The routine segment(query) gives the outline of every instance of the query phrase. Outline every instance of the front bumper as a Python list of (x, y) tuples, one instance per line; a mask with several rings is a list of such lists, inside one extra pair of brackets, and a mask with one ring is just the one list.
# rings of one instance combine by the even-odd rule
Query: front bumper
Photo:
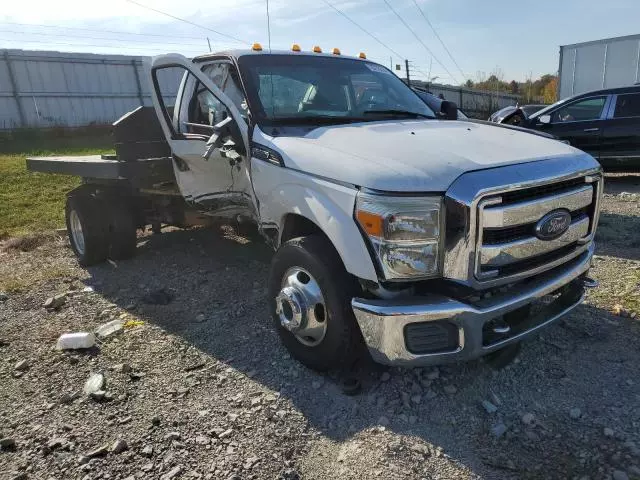
[[(372, 300), (357, 298), (352, 299), (352, 307), (366, 343), (373, 359), (379, 363), (398, 366), (426, 366), (477, 358), (518, 341), (556, 320), (582, 302), (584, 295), (583, 277), (590, 268), (594, 247), (593, 242), (587, 251), (575, 259), (542, 275), (516, 285), (504, 293), (470, 304), (443, 295), (435, 294), (398, 300)], [(415, 342), (407, 336), (417, 329), (436, 325), (449, 334), (451, 341), (448, 347), (434, 352), (416, 352)], [(514, 318), (513, 327), (506, 332), (496, 335), (495, 330), (484, 325), (502, 319), (511, 312), (511, 317), (518, 317), (517, 309), (541, 302), (554, 294), (554, 300), (526, 318)], [(427, 328), (418, 334), (424, 339), (432, 335)]]

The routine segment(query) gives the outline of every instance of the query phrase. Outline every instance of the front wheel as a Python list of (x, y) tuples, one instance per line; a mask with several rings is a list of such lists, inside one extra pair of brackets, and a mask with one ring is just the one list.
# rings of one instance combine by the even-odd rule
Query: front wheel
[(283, 343), (292, 356), (309, 368), (324, 371), (332, 368), (349, 367), (356, 358), (362, 344), (362, 338), (351, 308), (351, 300), (357, 292), (358, 286), (354, 278), (347, 273), (339, 256), (329, 241), (321, 235), (312, 235), (293, 239), (283, 244), (276, 253), (272, 262), (268, 287), (274, 323)]

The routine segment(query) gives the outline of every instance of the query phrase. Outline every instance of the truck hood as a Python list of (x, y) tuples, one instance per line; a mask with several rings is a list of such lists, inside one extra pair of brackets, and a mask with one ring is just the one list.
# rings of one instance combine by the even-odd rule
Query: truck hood
[(312, 128), (308, 127), (290, 127), (265, 130), (274, 135), (269, 135), (256, 128), (253, 138), (257, 142), (272, 148), (281, 154), (286, 167), (334, 180), (377, 190), (393, 192), (444, 192), (457, 177), (466, 172), (511, 164), (541, 160), (555, 157), (587, 155), (583, 152), (561, 142), (520, 131), (461, 121), (409, 120), (401, 121), (369, 122)]

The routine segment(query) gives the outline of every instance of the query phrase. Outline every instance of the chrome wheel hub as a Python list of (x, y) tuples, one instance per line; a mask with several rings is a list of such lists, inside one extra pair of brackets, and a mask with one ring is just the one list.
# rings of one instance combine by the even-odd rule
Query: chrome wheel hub
[(77, 213), (75, 210), (71, 210), (69, 217), (69, 221), (72, 239), (79, 254), (83, 255), (85, 251), (85, 242), (81, 222)]
[(282, 326), (293, 334), (297, 340), (308, 346), (316, 346), (325, 338), (327, 326), (327, 318), (326, 308), (322, 292), (318, 283), (307, 271), (299, 267), (291, 267), (284, 275), (281, 286), (281, 290), (276, 297), (276, 313)]

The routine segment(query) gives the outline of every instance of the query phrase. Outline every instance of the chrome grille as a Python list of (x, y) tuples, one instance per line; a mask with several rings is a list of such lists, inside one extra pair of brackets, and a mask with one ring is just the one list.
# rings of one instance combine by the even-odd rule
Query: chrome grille
[[(600, 193), (601, 183), (599, 176), (584, 176), (559, 182), (507, 192), (503, 194), (484, 197), (478, 202), (478, 234), (475, 267), (475, 276), (480, 281), (525, 274), (530, 270), (539, 270), (542, 264), (553, 265), (567, 261), (583, 252), (587, 247), (593, 236), (598, 198)], [(535, 235), (535, 228), (538, 221), (548, 213), (559, 209), (569, 210), (571, 217), (571, 223), (567, 231), (554, 240), (542, 240)]]

